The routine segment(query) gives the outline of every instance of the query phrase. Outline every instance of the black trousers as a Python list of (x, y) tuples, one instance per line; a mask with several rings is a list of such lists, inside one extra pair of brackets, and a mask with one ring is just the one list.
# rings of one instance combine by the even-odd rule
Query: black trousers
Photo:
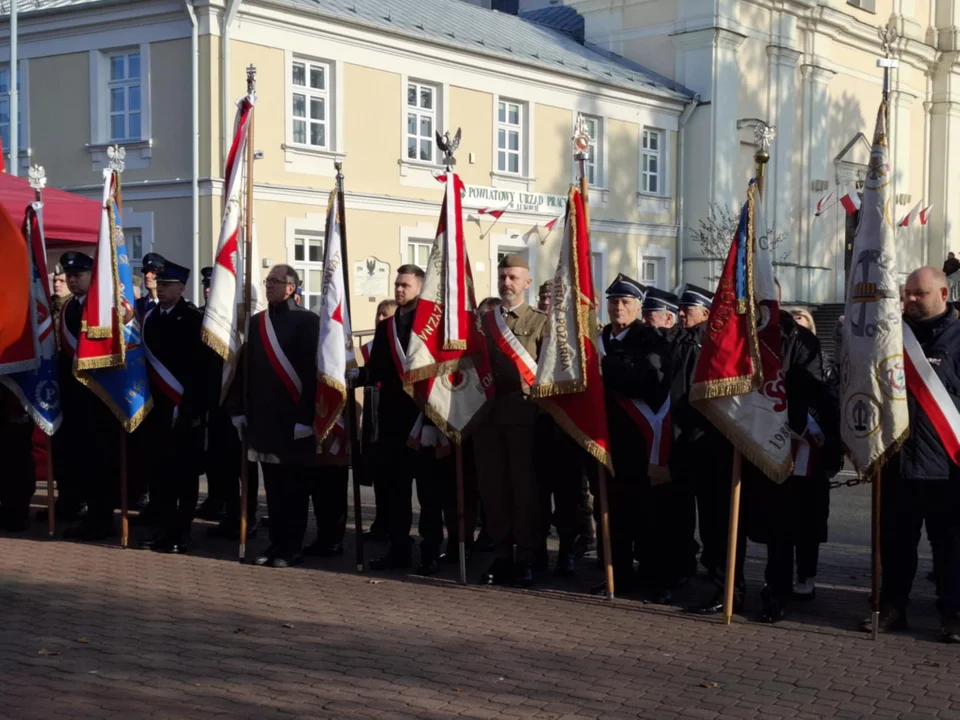
[(279, 557), (289, 558), (301, 552), (307, 524), (309, 496), (316, 478), (316, 468), (298, 465), (262, 463), (263, 474), (270, 520), (269, 531), (272, 555)]
[[(473, 544), (479, 509), (479, 488), (475, 468), (474, 449), (472, 441), (468, 437), (461, 447), (464, 491), (464, 521), (465, 549), (469, 552)], [(459, 541), (459, 529), (456, 478), (455, 454), (451, 461), (454, 465), (446, 471), (451, 473), (452, 482), (440, 483), (443, 494), (443, 512), (447, 534), (447, 552), (458, 552), (455, 548)], [(443, 457), (441, 461), (447, 461)]]
[(35, 462), (33, 458), (32, 439), (35, 423), (27, 421), (22, 423), (6, 422), (0, 424), (0, 457), (3, 463), (3, 470), (0, 474), (0, 527), (8, 527), (12, 529), (26, 526), (29, 522), (29, 513), (30, 503), (36, 488)]
[(314, 469), (310, 487), (310, 495), (316, 520), (317, 534), (316, 543), (321, 546), (328, 547), (341, 543), (345, 536), (348, 508), (348, 480), (349, 468), (345, 466), (323, 466)]
[[(136, 476), (141, 469), (135, 464), (137, 456), (131, 457), (129, 452), (132, 435), (128, 436), (105, 404), (86, 387), (72, 388), (63, 397), (63, 422), (57, 433), (53, 436), (55, 476), (59, 496), (57, 506), (58, 512), (76, 513), (86, 501), (88, 508), (88, 521), (95, 524), (106, 524), (112, 522), (112, 515), (119, 502), (120, 454), (120, 440), (123, 435), (128, 448), (128, 476)], [(135, 431), (133, 436), (142, 432), (142, 428)], [(136, 448), (136, 440), (131, 443)]]
[(152, 500), (157, 506), (157, 515), (161, 530), (168, 534), (189, 534), (199, 494), (199, 454), (202, 450), (202, 428), (173, 430), (172, 425), (172, 408), (161, 405), (158, 398), (153, 412), (145, 419), (143, 429), (146, 434), (143, 439), (153, 448), (162, 448), (163, 458), (145, 458)]
[(895, 472), (884, 472), (881, 490), (881, 555), (882, 579), (881, 600), (885, 604), (903, 608), (908, 602), (918, 563), (917, 549), (924, 522), (933, 552), (938, 611), (943, 614), (954, 614), (960, 611), (960, 484), (956, 479), (904, 480)]
[(227, 413), (221, 408), (216, 408), (210, 412), (207, 418), (206, 445), (204, 456), (204, 467), (208, 488), (208, 499), (215, 504), (227, 504), (229, 496), (235, 494), (240, 475), (241, 449), (239, 437)]
[(591, 459), (577, 442), (557, 426), (553, 418), (545, 413), (537, 416), (535, 429), (536, 459), (535, 467), (540, 495), (540, 509), (544, 539), (549, 532), (551, 524), (557, 528), (561, 552), (570, 552), (577, 537), (582, 531), (582, 512), (585, 463)]
[(635, 546), (640, 525), (643, 521), (642, 512), (642, 490), (637, 484), (612, 480), (608, 475), (607, 484), (607, 492), (609, 509), (611, 557), (613, 568), (615, 586), (626, 590), (633, 588), (636, 584), (636, 575), (634, 571)]

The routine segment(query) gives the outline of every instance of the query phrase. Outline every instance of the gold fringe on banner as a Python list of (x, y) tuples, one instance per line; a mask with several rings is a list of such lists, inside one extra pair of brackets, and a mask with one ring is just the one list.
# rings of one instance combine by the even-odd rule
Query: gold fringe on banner
[[(347, 395), (347, 390), (344, 384), (326, 374), (318, 374), (317, 379), (317, 383), (331, 388), (340, 393), (340, 399), (337, 405), (326, 424), (316, 435), (318, 444), (323, 442), (332, 430), (343, 411), (346, 405)], [(320, 410), (319, 403), (315, 403), (315, 409), (319, 415)], [(348, 433), (350, 428), (346, 428)]]

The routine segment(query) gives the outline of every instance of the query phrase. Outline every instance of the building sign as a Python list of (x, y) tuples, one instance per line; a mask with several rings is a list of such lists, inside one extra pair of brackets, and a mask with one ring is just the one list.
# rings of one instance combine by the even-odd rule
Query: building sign
[(465, 191), (462, 198), (463, 204), (469, 207), (503, 209), (511, 211), (537, 213), (549, 215), (559, 215), (565, 209), (567, 197), (563, 195), (556, 195), (541, 193), (532, 193), (507, 189), (481, 186), (465, 185)]
[(381, 261), (374, 257), (369, 257), (362, 261), (353, 262), (352, 290), (354, 295), (367, 296), (377, 296), (381, 297), (388, 296), (390, 273), (390, 267), (388, 263)]

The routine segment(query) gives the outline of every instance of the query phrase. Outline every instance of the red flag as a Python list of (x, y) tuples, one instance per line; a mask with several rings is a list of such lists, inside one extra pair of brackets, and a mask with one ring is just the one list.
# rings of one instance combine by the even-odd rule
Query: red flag
[(571, 188), (568, 197), (560, 259), (553, 283), (553, 297), (549, 318), (549, 335), (541, 349), (536, 380), (530, 392), (563, 429), (612, 473), (612, 466), (597, 338), (597, 322), (594, 285), (592, 276), (590, 239), (583, 199), (578, 189)]
[(505, 209), (496, 209), (482, 208), (477, 210), (478, 214), (484, 215), (488, 215), (496, 219), (498, 219), (505, 213)]
[(919, 215), (920, 225), (925, 227), (929, 221), (930, 211), (934, 205), (929, 205), (920, 211)]
[(847, 214), (851, 215), (857, 212), (860, 208), (861, 204), (861, 200), (858, 193), (855, 189), (840, 199), (840, 203), (844, 208)]
[(6, 373), (35, 368), (39, 365), (39, 351), (35, 343), (34, 322), (30, 309), (32, 298), (32, 270), (28, 259), (26, 242), (21, 231), (4, 208), (0, 206), (0, 295), (0, 372)]
[(819, 216), (824, 209), (824, 207), (829, 200), (833, 197), (833, 193), (830, 193), (819, 201), (818, 201), (815, 215)]
[(898, 227), (909, 227), (918, 216), (920, 209), (920, 203), (919, 201), (912, 210), (905, 214), (898, 225)]

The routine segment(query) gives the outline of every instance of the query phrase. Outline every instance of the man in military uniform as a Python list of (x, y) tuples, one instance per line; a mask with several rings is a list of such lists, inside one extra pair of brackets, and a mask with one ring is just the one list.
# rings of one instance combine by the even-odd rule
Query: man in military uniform
[[(317, 459), (316, 440), (314, 433), (317, 347), (319, 339), (319, 315), (300, 311), (293, 298), (299, 283), (298, 273), (290, 265), (280, 264), (271, 269), (266, 280), (268, 308), (250, 319), (249, 330), (237, 368), (237, 382), (232, 383), (225, 406), (236, 427), (248, 438), (249, 459), (261, 462), (271, 522), (269, 526), (271, 545), (254, 563), (277, 568), (287, 568), (301, 563), (303, 539), (307, 524), (308, 500)], [(250, 382), (245, 403), (242, 378), (247, 370), (255, 381)]]
[[(486, 419), (474, 433), (476, 467), (481, 497), (485, 509), (486, 529), (495, 543), (495, 560), (481, 580), (487, 584), (512, 584), (528, 588), (533, 582), (533, 565), (543, 544), (543, 522), (541, 518), (541, 501), (533, 459), (533, 451), (538, 407), (529, 399), (529, 390), (514, 360), (501, 351), (497, 338), (487, 336), (496, 394)], [(536, 363), (548, 326), (547, 314), (530, 306), (523, 300), (531, 282), (528, 262), (520, 255), (507, 255), (500, 261), (498, 287), (502, 303), (499, 309), (490, 311), (500, 313), (496, 326), (506, 339), (512, 335), (522, 348), (530, 363)]]
[(156, 273), (157, 305), (147, 311), (143, 326), (143, 342), (147, 358), (154, 408), (144, 421), (144, 437), (152, 448), (164, 448), (162, 461), (155, 458), (144, 466), (151, 476), (149, 484), (158, 515), (159, 529), (151, 539), (141, 542), (141, 546), (158, 552), (185, 553), (191, 549), (191, 526), (197, 501), (202, 433), (201, 421), (205, 411), (203, 393), (204, 370), (201, 337), (202, 314), (182, 297), (190, 270), (167, 260), (163, 268)]
[(61, 313), (61, 352), (57, 359), (63, 421), (61, 427), (54, 436), (55, 450), (55, 471), (59, 492), (56, 510), (58, 519), (69, 520), (77, 517), (85, 500), (89, 511), (79, 525), (64, 531), (64, 538), (94, 541), (115, 536), (116, 530), (113, 521), (116, 488), (119, 478), (119, 456), (117, 444), (121, 429), (107, 406), (94, 393), (74, 377), (73, 368), (78, 338), (80, 334), (83, 308), (91, 281), (93, 258), (78, 252), (68, 252), (61, 255), (60, 263), (64, 268), (72, 298), (63, 305)]
[(147, 312), (158, 305), (157, 273), (163, 270), (166, 261), (164, 257), (157, 253), (148, 253), (143, 257), (141, 270), (143, 279), (143, 285), (142, 296), (136, 301), (135, 308), (139, 319), (142, 324)]

